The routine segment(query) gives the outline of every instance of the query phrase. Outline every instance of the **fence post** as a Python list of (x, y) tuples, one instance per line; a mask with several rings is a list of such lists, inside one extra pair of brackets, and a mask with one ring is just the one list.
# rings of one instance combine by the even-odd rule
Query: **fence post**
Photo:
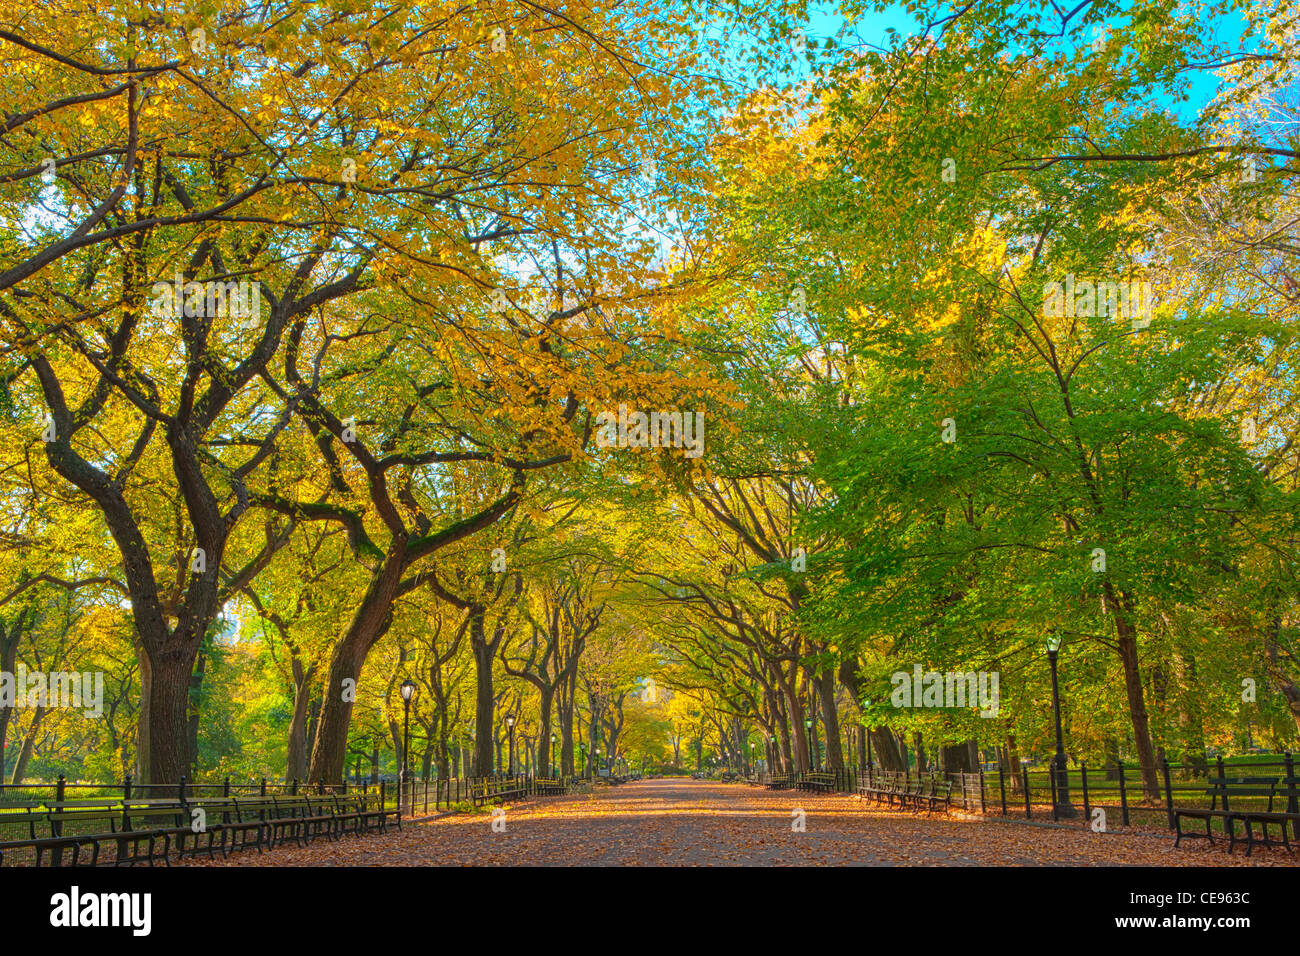
[(230, 777), (231, 776), (227, 775), (224, 780), (223, 789), (223, 797), (229, 797), (231, 785), (230, 781)]
[[(1287, 785), (1287, 813), (1296, 813), (1296, 776), (1295, 761), (1291, 761), (1291, 750), (1286, 751), (1287, 779), (1291, 781)], [(1300, 819), (1291, 819), (1291, 832), (1296, 835), (1296, 839), (1300, 839)], [(1282, 826), (1287, 826), (1284, 822)]]
[(980, 809), (982, 815), (986, 814), (985, 779), (985, 775), (982, 763), (979, 769), (980, 797)]
[(260, 796), (264, 798), (267, 794), (267, 780), (264, 776), (261, 780), (260, 791)]
[(1121, 807), (1121, 819), (1122, 825), (1129, 826), (1129, 814), (1126, 790), (1126, 783), (1123, 764), (1121, 759), (1118, 765), (1118, 775), (1120, 791)]
[(1087, 781), (1087, 775), (1086, 760), (1080, 763), (1081, 784), (1083, 793), (1084, 815), (1085, 820), (1091, 820), (1091, 811)]
[(1005, 776), (1005, 771), (999, 769), (998, 773), (1002, 816), (1006, 817), (1008, 813), (1006, 797)]
[(386, 807), (386, 793), (385, 795), (386, 782), (381, 779), (379, 790), (380, 800), (379, 805), (381, 809)]
[(59, 774), (56, 784), (56, 801), (59, 805), (58, 812), (55, 818), (51, 820), (51, 832), (54, 837), (62, 836), (63, 829), (63, 824), (61, 818), (63, 810), (61, 806), (65, 799), (66, 789), (66, 780), (64, 774)]
[(1166, 796), (1168, 827), (1170, 830), (1175, 829), (1175, 825), (1172, 795), (1169, 763), (1167, 757), (1162, 757), (1162, 767)]
[(186, 778), (181, 775), (178, 785), (178, 798), (181, 803), (185, 803), (185, 786)]
[(1032, 819), (1032, 813), (1029, 788), (1029, 772), (1027, 767), (1022, 767), (1025, 803), (1026, 815), (1026, 819)]
[(298, 792), (298, 780), (296, 777), (292, 779), (290, 794), (296, 796)]
[(128, 774), (124, 776), (123, 785), (123, 799), (128, 801), (131, 797), (132, 781), (132, 776)]

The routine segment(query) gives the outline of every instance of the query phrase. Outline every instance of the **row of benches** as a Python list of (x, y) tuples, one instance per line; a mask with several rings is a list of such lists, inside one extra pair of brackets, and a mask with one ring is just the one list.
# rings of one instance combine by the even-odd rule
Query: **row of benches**
[[(1300, 777), (1223, 777), (1211, 778), (1205, 794), (1210, 798), (1209, 807), (1176, 807), (1172, 809), (1176, 837), (1175, 846), (1180, 844), (1182, 838), (1206, 838), (1213, 846), (1212, 823), (1220, 821), (1229, 838), (1229, 854), (1237, 843), (1237, 823), (1243, 825), (1248, 857), (1252, 852), (1256, 842), (1254, 827), (1260, 826), (1260, 844), (1269, 847), (1277, 845), (1269, 836), (1269, 827), (1276, 824), (1284, 847), (1289, 851), (1291, 847), (1288, 825), (1300, 842)], [(1205, 822), (1205, 833), (1182, 831), (1182, 823), (1185, 818)], [(1268, 802), (1262, 807), (1242, 807), (1239, 802), (1244, 799)], [(1284, 808), (1275, 809), (1280, 799), (1285, 801)], [(1239, 801), (1236, 809), (1230, 804), (1233, 799)]]
[[(400, 813), (379, 803), (379, 794), (349, 793), (179, 799), (109, 799), (51, 802), (0, 811), (0, 827), (25, 829), (26, 837), (0, 841), (0, 864), (33, 855), (38, 865), (99, 866), (103, 847), (114, 847), (113, 865), (162, 862), (168, 866), (174, 849), (178, 857), (206, 852), (210, 857), (252, 847), (262, 852), (290, 839), (302, 847), (319, 835), (336, 840), (346, 833), (360, 835), (375, 827), (383, 831), (391, 818), (400, 826)], [(89, 832), (69, 833), (69, 829), (89, 825)]]
[(522, 799), (531, 793), (541, 796), (558, 796), (567, 792), (568, 786), (563, 778), (529, 778), (508, 775), (505, 776), (473, 778), (468, 781), (469, 800), (477, 806), (512, 799)]
[[(859, 778), (857, 792), (865, 797), (894, 806), (926, 809), (932, 812), (941, 806), (945, 808), (950, 804), (952, 785), (951, 780), (935, 778), (911, 779), (902, 772), (877, 771)], [(842, 777), (833, 772), (814, 771), (805, 773), (766, 774), (752, 778), (748, 782), (776, 790), (795, 789), (813, 792), (838, 792), (843, 782)]]
[(892, 807), (896, 803), (901, 808), (907, 807), (932, 812), (941, 808), (946, 810), (951, 800), (952, 780), (935, 777), (912, 779), (902, 772), (882, 772), (870, 775), (858, 783), (858, 793), (877, 802), (885, 802)]

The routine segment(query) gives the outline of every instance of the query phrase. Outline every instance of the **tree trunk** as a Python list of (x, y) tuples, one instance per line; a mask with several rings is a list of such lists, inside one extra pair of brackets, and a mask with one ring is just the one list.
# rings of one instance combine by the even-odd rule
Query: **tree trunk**
[(540, 713), (540, 735), (537, 745), (537, 755), (536, 772), (538, 776), (550, 776), (551, 753), (550, 742), (552, 704), (554, 695), (554, 686), (546, 685), (539, 689), (540, 697), (539, 709)]
[(46, 713), (46, 705), (38, 704), (32, 712), (32, 722), (25, 737), (14, 768), (10, 783), (15, 785), (21, 783), (25, 775), (27, 766), (32, 755), (40, 726)]
[(1204, 724), (1195, 654), (1188, 653), (1179, 657), (1180, 670), (1179, 693), (1180, 719), (1184, 744), (1184, 759), (1196, 775), (1204, 777), (1208, 774), (1208, 760), (1205, 743)]
[(482, 776), (490, 775), (495, 767), (493, 748), (494, 742), (494, 732), (495, 700), (493, 688), (493, 647), (487, 642), (484, 626), (484, 609), (475, 607), (471, 612), (471, 646), (475, 661), (477, 686), (476, 707), (476, 729), (474, 763), (475, 774)]
[(201, 718), (202, 686), (206, 670), (207, 654), (201, 649), (197, 656), (189, 687), (186, 735), (187, 750), (186, 777), (192, 781), (196, 776), (198, 756), (198, 734)]
[[(12, 628), (6, 633), (4, 629), (0, 628), (0, 665), (0, 674), (14, 675), (19, 641), (22, 630), (24, 614), (20, 612)], [(4, 782), (5, 776), (7, 751), (6, 746), (8, 729), (11, 719), (13, 707), (0, 705), (0, 782)], [(16, 692), (26, 689), (15, 688)]]
[(136, 730), (135, 779), (142, 781), (151, 781), (151, 764), (150, 701), (152, 693), (152, 669), (148, 656), (136, 639), (136, 649), (140, 672), (141, 695), (139, 712), (137, 717)]
[(1110, 781), (1118, 781), (1120, 777), (1121, 760), (1119, 740), (1112, 736), (1106, 738), (1103, 745), (1103, 757), (1105, 769), (1105, 780)]
[(1021, 788), (1021, 770), (1015, 734), (1006, 734), (1004, 747), (1006, 755), (1007, 768), (1006, 772), (1009, 776), (1012, 790), (1019, 792)]
[(198, 647), (190, 642), (177, 641), (165, 654), (152, 655), (149, 697), (149, 720), (150, 782), (156, 784), (175, 784), (187, 774), (190, 761), (187, 727), (190, 705), (190, 688)]
[(792, 731), (789, 735), (790, 753), (793, 763), (792, 772), (804, 772), (811, 769), (808, 734), (804, 725), (804, 710), (802, 701), (799, 696), (786, 687), (784, 695)]
[(307, 725), (308, 721), (309, 687), (305, 680), (296, 678), (293, 710), (288, 730), (287, 745), (286, 780), (307, 780), (308, 758)]
[(873, 765), (885, 771), (894, 772), (906, 772), (907, 766), (903, 752), (899, 748), (897, 740), (889, 730), (884, 728), (870, 728), (868, 732), (871, 741), (873, 754), (872, 759)]
[(978, 767), (971, 759), (970, 741), (965, 741), (958, 744), (941, 746), (940, 750), (939, 769), (945, 773), (977, 773)]
[(1116, 618), (1119, 651), (1123, 667), (1129, 708), (1145, 797), (1149, 800), (1158, 800), (1161, 796), (1161, 790), (1149, 727), (1139, 667), (1136, 628), (1118, 612)]
[(1280, 616), (1275, 614), (1265, 634), (1266, 652), (1270, 666), (1271, 676), (1284, 697), (1289, 711), (1300, 731), (1300, 688), (1279, 663), (1279, 635), (1281, 624)]
[(844, 761), (836, 699), (837, 682), (834, 670), (827, 670), (816, 676), (815, 684), (820, 700), (821, 713), (824, 733), (824, 754), (827, 769), (833, 771), (841, 770), (844, 766)]
[(575, 775), (573, 721), (573, 699), (571, 690), (567, 693), (562, 690), (557, 705), (561, 749), (560, 762), (560, 769), (562, 774)]
[(310, 768), (310, 781), (331, 784), (341, 783), (346, 761), (348, 732), (356, 693), (359, 688), (362, 668), (372, 646), (386, 631), (391, 621), (391, 613), (403, 569), (401, 556), (405, 543), (400, 541), (391, 549), (379, 574), (373, 578), (343, 637), (334, 648), (324, 692)]

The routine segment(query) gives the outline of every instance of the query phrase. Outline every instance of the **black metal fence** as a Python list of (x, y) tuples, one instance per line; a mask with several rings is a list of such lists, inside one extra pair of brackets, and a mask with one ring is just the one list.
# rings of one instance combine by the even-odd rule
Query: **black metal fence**
[(377, 800), (379, 806), (397, 808), (406, 816), (433, 813), (491, 798), (493, 791), (507, 790), (529, 796), (543, 796), (566, 792), (575, 786), (576, 777), (540, 778), (529, 775), (492, 775), (480, 777), (437, 778), (432, 780), (410, 779), (404, 783), (384, 781), (333, 785), (266, 779), (237, 782), (228, 777), (219, 782), (199, 782), (183, 780), (175, 784), (139, 784), (128, 777), (113, 783), (90, 783), (68, 782), (62, 775), (53, 783), (0, 784), (0, 841), (25, 838), (27, 834), (23, 828), (7, 825), (3, 812), (79, 800), (102, 799), (120, 800), (173, 799), (184, 802), (210, 797), (246, 797), (293, 796), (301, 794), (362, 793)]
[[(1210, 778), (1241, 777), (1284, 779), (1297, 777), (1295, 760), (1289, 751), (1276, 759), (1228, 764), (1222, 757), (1211, 763), (1172, 764), (1163, 760), (1147, 775), (1141, 767), (1118, 765), (1091, 769), (1085, 762), (1062, 773), (1049, 767), (1022, 767), (1017, 773), (999, 771), (906, 773), (906, 784), (922, 779), (949, 779), (952, 783), (950, 805), (966, 812), (1027, 819), (1070, 820), (1111, 830), (1120, 827), (1144, 830), (1173, 829), (1175, 807), (1208, 807)], [(884, 770), (874, 767), (834, 770), (763, 774), (749, 780), (776, 789), (832, 789), (838, 792), (857, 793), (860, 785), (877, 783)], [(1233, 808), (1240, 810), (1268, 809), (1268, 795), (1234, 797)], [(1274, 804), (1273, 809), (1299, 813), (1291, 796), (1286, 806)]]
[(565, 776), (541, 778), (531, 775), (515, 774), (460, 778), (437, 778), (430, 780), (411, 779), (391, 787), (391, 804), (402, 809), (405, 815), (434, 813), (461, 805), (473, 803), (485, 793), (495, 790), (518, 790), (528, 797), (556, 795), (567, 792), (582, 779)]

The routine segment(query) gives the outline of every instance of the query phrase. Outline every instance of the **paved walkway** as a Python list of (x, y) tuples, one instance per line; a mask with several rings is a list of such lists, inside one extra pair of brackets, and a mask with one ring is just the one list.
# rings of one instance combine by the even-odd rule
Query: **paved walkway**
[[(557, 798), (530, 800), (505, 808), (505, 832), (493, 832), (491, 816), (460, 814), (403, 826), (402, 830), (333, 842), (319, 840), (308, 847), (283, 846), (265, 854), (242, 852), (217, 865), (602, 865), (625, 866), (688, 865), (1102, 865), (1289, 865), (1298, 861), (1282, 851), (1256, 853), (1251, 860), (1200, 844), (1174, 849), (1172, 839), (1134, 834), (1094, 834), (1083, 828), (1067, 830), (1013, 823), (971, 821), (878, 809), (856, 797), (772, 791), (735, 784), (673, 779), (640, 781)], [(791, 831), (796, 807), (804, 812), (805, 833)], [(215, 865), (198, 859), (185, 865)]]

